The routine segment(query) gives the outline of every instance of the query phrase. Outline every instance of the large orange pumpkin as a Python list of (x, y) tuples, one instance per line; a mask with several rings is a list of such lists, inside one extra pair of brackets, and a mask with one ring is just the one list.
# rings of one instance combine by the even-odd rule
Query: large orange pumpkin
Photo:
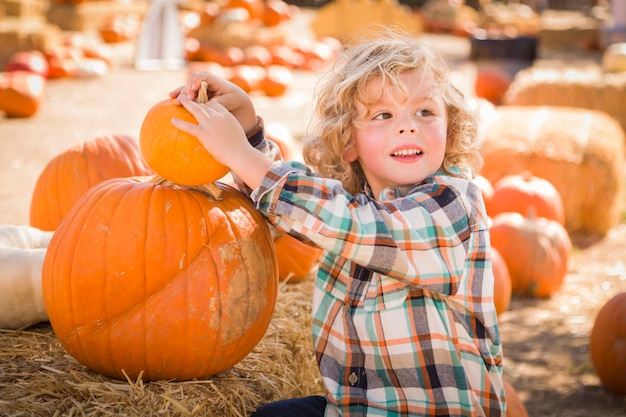
[(279, 280), (294, 283), (302, 281), (314, 268), (320, 260), (322, 253), (320, 248), (307, 244), (287, 234), (279, 234), (274, 240), (279, 273)]
[(30, 225), (46, 231), (54, 230), (79, 198), (92, 186), (104, 180), (119, 177), (151, 174), (152, 170), (147, 166), (140, 152), (137, 138), (127, 135), (100, 135), (71, 147), (50, 160), (38, 177), (31, 199), (30, 208)]
[(492, 217), (504, 212), (516, 212), (526, 216), (542, 217), (554, 220), (563, 225), (565, 221), (564, 208), (561, 195), (551, 182), (546, 179), (532, 175), (528, 170), (517, 174), (504, 176), (493, 184), (493, 193), (487, 205), (488, 214)]
[[(174, 127), (171, 123), (173, 117), (192, 123), (197, 123), (193, 115), (182, 106), (175, 103), (175, 99), (166, 99), (156, 104), (149, 110), (144, 119), (140, 131), (140, 149), (149, 166), (159, 175), (180, 185), (195, 186), (212, 183), (227, 174), (229, 170), (226, 166), (219, 164), (203, 146), (197, 138)], [(206, 102), (208, 98), (206, 88), (201, 88), (198, 93), (197, 102)]]
[(42, 275), (44, 303), (54, 332), (66, 350), (80, 363), (108, 377), (123, 379), (141, 377), (145, 380), (187, 380), (206, 377), (228, 369), (245, 357), (262, 338), (270, 322), (277, 297), (278, 273), (271, 233), (263, 218), (245, 195), (230, 187), (216, 183), (222, 195), (216, 199), (199, 190), (152, 182), (150, 177), (131, 177), (107, 180), (93, 187), (79, 200), (54, 233), (44, 263)]
[(597, 314), (590, 337), (589, 350), (592, 364), (598, 376), (607, 389), (617, 394), (626, 395), (626, 291), (616, 295), (605, 303)]
[(545, 218), (528, 218), (514, 212), (505, 212), (494, 217), (490, 229), (491, 246), (499, 251), (507, 264), (511, 278), (513, 292), (521, 295), (541, 298), (550, 296), (560, 288), (567, 272), (569, 256), (572, 244), (567, 232), (559, 222)]

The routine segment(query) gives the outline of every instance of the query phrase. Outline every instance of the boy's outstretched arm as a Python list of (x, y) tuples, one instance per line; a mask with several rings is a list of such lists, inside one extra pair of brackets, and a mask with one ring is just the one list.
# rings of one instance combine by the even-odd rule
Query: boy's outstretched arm
[(262, 152), (254, 148), (248, 141), (245, 128), (235, 116), (224, 106), (215, 99), (203, 104), (196, 103), (187, 94), (179, 94), (178, 101), (196, 118), (197, 124), (186, 122), (176, 118), (172, 119), (172, 125), (196, 137), (207, 150), (217, 161), (230, 168), (246, 185), (252, 189), (258, 188), (273, 162), (271, 158)]

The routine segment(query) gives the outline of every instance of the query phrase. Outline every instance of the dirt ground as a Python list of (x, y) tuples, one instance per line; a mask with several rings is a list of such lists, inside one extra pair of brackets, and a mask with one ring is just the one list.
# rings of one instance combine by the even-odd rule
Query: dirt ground
[[(531, 417), (560, 416), (626, 416), (626, 398), (612, 395), (605, 390), (595, 374), (589, 359), (588, 340), (595, 316), (602, 305), (615, 294), (626, 291), (626, 225), (621, 225), (599, 241), (582, 243), (573, 250), (569, 272), (561, 290), (550, 299), (540, 300), (514, 298), (511, 307), (501, 318), (501, 330), (506, 356), (505, 375), (519, 393)], [(77, 142), (102, 134), (119, 133), (138, 135), (143, 117), (151, 106), (167, 96), (167, 92), (185, 82), (185, 70), (138, 72), (128, 62), (128, 51), (120, 50), (122, 58), (110, 73), (100, 78), (56, 80), (48, 82), (44, 103), (38, 114), (29, 119), (0, 119), (0, 224), (27, 224), (30, 196), (39, 173), (51, 158)], [(256, 110), (265, 117), (266, 123), (282, 123), (297, 136), (305, 130), (316, 76), (310, 73), (298, 73), (292, 89), (286, 96), (274, 99), (255, 97)]]

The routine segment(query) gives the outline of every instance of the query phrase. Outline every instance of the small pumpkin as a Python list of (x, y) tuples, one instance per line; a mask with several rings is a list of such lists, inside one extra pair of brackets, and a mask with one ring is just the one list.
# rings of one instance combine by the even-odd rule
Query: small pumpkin
[(491, 251), (492, 259), (492, 266), (494, 278), (494, 303), (496, 310), (498, 316), (507, 311), (510, 305), (512, 293), (512, 286), (511, 277), (506, 262), (498, 250), (493, 247)]
[(271, 233), (264, 219), (245, 195), (230, 187), (216, 182), (213, 194), (148, 177), (113, 178), (95, 185), (80, 199), (60, 224), (50, 242), (43, 266), (42, 277), (44, 302), (52, 328), (63, 346), (78, 362), (108, 377), (122, 379), (142, 376), (143, 380), (187, 380), (206, 377), (228, 369), (245, 357), (262, 338), (270, 322), (277, 297), (278, 273)]
[(279, 276), (279, 281), (286, 281), (290, 283), (296, 283), (301, 281), (308, 276), (311, 271), (317, 266), (321, 258), (322, 253), (321, 249), (303, 242), (287, 234), (281, 234), (274, 238), (274, 242), (278, 266)]
[(487, 206), (488, 214), (492, 217), (504, 212), (516, 212), (526, 216), (544, 217), (556, 221), (563, 226), (565, 222), (564, 205), (560, 193), (549, 180), (535, 176), (530, 171), (524, 171), (517, 174), (506, 175), (493, 184), (493, 194)]
[(144, 161), (140, 151), (137, 138), (127, 135), (116, 134), (114, 135), (100, 135), (71, 147), (50, 160), (38, 177), (31, 197), (29, 217), (29, 222), (31, 226), (48, 231), (54, 230), (76, 202), (90, 187), (102, 181), (111, 178), (153, 174), (151, 170)]
[(247, 93), (250, 93), (259, 90), (261, 80), (265, 78), (266, 72), (264, 67), (256, 65), (251, 65), (241, 64), (239, 65), (235, 65), (231, 67), (231, 73), (227, 79), (239, 87)]
[(271, 27), (276, 26), (291, 19), (293, 10), (290, 4), (282, 0), (266, 0), (265, 5), (262, 16), (263, 23), (267, 26)]
[(10, 56), (9, 60), (5, 66), (4, 71), (10, 72), (11, 71), (28, 71), (40, 75), (44, 78), (48, 76), (49, 68), (48, 62), (45, 55), (40, 50), (33, 50), (31, 51), (23, 51), (17, 52)]
[(260, 80), (258, 85), (259, 89), (269, 97), (278, 97), (285, 94), (293, 81), (293, 75), (291, 70), (285, 66), (272, 64), (272, 65), (267, 66), (264, 76)]
[(46, 253), (46, 249), (52, 236), (52, 232), (46, 232), (29, 226), (15, 225), (0, 225), (0, 329), (18, 329), (41, 322), (48, 321), (43, 299), (41, 279), (42, 273), (42, 267)]
[(0, 72), (0, 111), (3, 111), (9, 117), (19, 118), (30, 117), (36, 114), (40, 106), (43, 99), (46, 83), (46, 79), (40, 75), (29, 71), (18, 70), (7, 72)]
[(507, 406), (506, 417), (528, 417), (528, 413), (525, 406), (516, 390), (507, 380), (503, 380), (505, 391)]
[(507, 70), (493, 66), (481, 66), (477, 71), (476, 78), (474, 84), (474, 89), (476, 97), (483, 98), (496, 105), (501, 105), (513, 80), (513, 79)]
[(560, 288), (567, 272), (569, 257), (572, 245), (568, 233), (560, 223), (546, 218), (528, 218), (514, 212), (507, 212), (496, 215), (493, 219), (490, 229), (491, 246), (501, 254), (507, 265), (511, 278), (513, 292), (520, 295), (541, 298), (549, 297)]
[[(229, 169), (216, 161), (210, 153), (205, 149), (197, 138), (174, 127), (171, 122), (172, 118), (176, 118), (196, 124), (195, 117), (182, 106), (175, 103), (175, 99), (166, 99), (153, 106), (146, 115), (141, 126), (139, 140), (141, 152), (148, 165), (159, 175), (178, 184), (188, 186), (197, 186), (214, 182), (228, 173)], [(209, 99), (205, 82), (198, 92), (197, 102), (205, 102)]]
[(597, 375), (608, 390), (621, 395), (626, 395), (626, 291), (614, 296), (603, 305), (596, 316), (590, 336), (589, 345), (590, 358)]

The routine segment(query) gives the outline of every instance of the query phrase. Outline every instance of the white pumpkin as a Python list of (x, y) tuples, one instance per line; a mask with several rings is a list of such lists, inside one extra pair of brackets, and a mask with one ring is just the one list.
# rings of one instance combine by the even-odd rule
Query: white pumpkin
[(602, 60), (602, 66), (605, 72), (622, 72), (626, 71), (626, 43), (621, 42), (619, 43), (615, 43), (608, 46), (603, 53)]
[(0, 225), (0, 329), (17, 329), (37, 323), (48, 321), (44, 305), (42, 291), (42, 266), (50, 239), (53, 233), (28, 226)]

